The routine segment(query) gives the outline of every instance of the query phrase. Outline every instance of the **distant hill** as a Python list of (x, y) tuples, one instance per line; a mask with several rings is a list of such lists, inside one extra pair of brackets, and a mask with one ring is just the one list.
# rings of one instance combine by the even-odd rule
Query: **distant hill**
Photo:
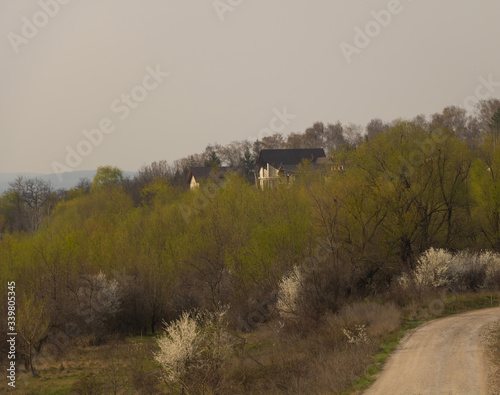
[[(63, 181), (59, 181), (58, 175), (54, 174), (24, 173), (0, 173), (0, 194), (3, 194), (9, 187), (9, 183), (13, 182), (18, 176), (23, 176), (31, 178), (37, 177), (51, 183), (54, 189), (68, 189), (73, 187), (78, 183), (81, 178), (87, 178), (92, 181), (96, 173), (96, 170), (91, 170), (87, 171), (79, 171), (60, 173), (59, 175)], [(133, 177), (138, 173), (124, 171), (124, 177)]]

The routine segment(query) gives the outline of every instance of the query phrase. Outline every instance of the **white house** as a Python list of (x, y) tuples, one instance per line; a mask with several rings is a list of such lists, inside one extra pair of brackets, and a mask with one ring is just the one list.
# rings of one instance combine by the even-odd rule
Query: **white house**
[(190, 189), (194, 189), (199, 188), (200, 182), (205, 182), (210, 179), (217, 183), (224, 179), (225, 176), (229, 173), (242, 173), (242, 169), (239, 167), (191, 167), (189, 170), (188, 176), (186, 181), (189, 185)]
[(287, 182), (294, 179), (298, 171), (298, 167), (304, 160), (308, 160), (314, 165), (318, 165), (326, 163), (326, 156), (323, 148), (312, 148), (310, 149), (267, 149), (261, 150), (257, 160), (256, 181), (258, 186), (262, 188), (271, 186), (274, 182), (286, 180)]

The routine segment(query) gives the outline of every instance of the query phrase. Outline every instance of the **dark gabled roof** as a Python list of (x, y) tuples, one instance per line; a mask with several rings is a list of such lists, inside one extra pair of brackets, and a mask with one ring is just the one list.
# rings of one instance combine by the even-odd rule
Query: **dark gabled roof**
[(305, 159), (309, 160), (313, 163), (315, 163), (317, 159), (326, 157), (324, 150), (321, 148), (312, 148), (310, 149), (267, 149), (261, 150), (257, 162), (258, 165), (264, 165), (268, 163), (275, 168), (279, 169), (280, 167), (287, 166), (287, 167), (291, 166), (295, 167), (301, 163)]
[(191, 178), (194, 176), (197, 183), (201, 180), (206, 180), (210, 178), (214, 180), (222, 179), (226, 176), (228, 172), (233, 172), (241, 174), (243, 173), (243, 169), (240, 167), (219, 167), (215, 168), (211, 167), (191, 167), (189, 170), (188, 176), (186, 181), (189, 185), (191, 182)]

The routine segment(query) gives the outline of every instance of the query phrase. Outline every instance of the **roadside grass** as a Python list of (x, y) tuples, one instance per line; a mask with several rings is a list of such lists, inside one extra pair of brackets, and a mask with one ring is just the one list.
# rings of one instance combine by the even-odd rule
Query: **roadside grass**
[[(429, 298), (426, 304), (420, 307), (419, 311), (404, 312), (406, 316), (417, 316), (422, 318), (416, 319), (411, 319), (405, 318), (401, 329), (395, 333), (391, 333), (380, 342), (380, 350), (372, 357), (371, 362), (364, 375), (356, 379), (351, 388), (342, 394), (359, 393), (369, 388), (375, 381), (383, 369), (388, 359), (397, 348), (400, 342), (408, 332), (431, 320), (469, 311), (498, 306), (500, 306), (500, 294), (486, 293), (488, 294), (473, 294), (457, 295), (453, 294), (437, 296), (437, 298)], [(437, 314), (432, 312), (431, 304), (437, 300), (441, 301), (440, 305), (443, 309), (437, 311)], [(496, 347), (499, 365), (500, 365), (500, 332), (499, 332)]]
[(452, 295), (445, 296), (445, 308), (443, 314), (439, 316), (444, 316), (472, 310), (500, 306), (500, 293), (485, 293), (481, 294)]
[(378, 374), (382, 371), (385, 364), (388, 359), (397, 348), (400, 342), (409, 331), (432, 319), (430, 318), (426, 320), (405, 320), (403, 327), (395, 333), (393, 333), (383, 339), (380, 345), (380, 350), (372, 357), (371, 362), (364, 375), (355, 380), (351, 388), (347, 391), (343, 392), (343, 394), (348, 394), (360, 392), (365, 390), (373, 384), (377, 378)]

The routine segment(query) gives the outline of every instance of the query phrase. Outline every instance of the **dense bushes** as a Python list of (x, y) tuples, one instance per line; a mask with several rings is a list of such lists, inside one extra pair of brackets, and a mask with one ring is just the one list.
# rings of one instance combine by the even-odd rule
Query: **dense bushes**
[(446, 287), (454, 292), (458, 292), (477, 291), (483, 289), (498, 289), (500, 285), (498, 281), (500, 274), (500, 255), (489, 251), (475, 252), (464, 250), (456, 253), (452, 253), (446, 250), (430, 248), (419, 257), (416, 268), (410, 272), (404, 273), (399, 279), (399, 283), (405, 288), (413, 286), (419, 289), (427, 287)]

